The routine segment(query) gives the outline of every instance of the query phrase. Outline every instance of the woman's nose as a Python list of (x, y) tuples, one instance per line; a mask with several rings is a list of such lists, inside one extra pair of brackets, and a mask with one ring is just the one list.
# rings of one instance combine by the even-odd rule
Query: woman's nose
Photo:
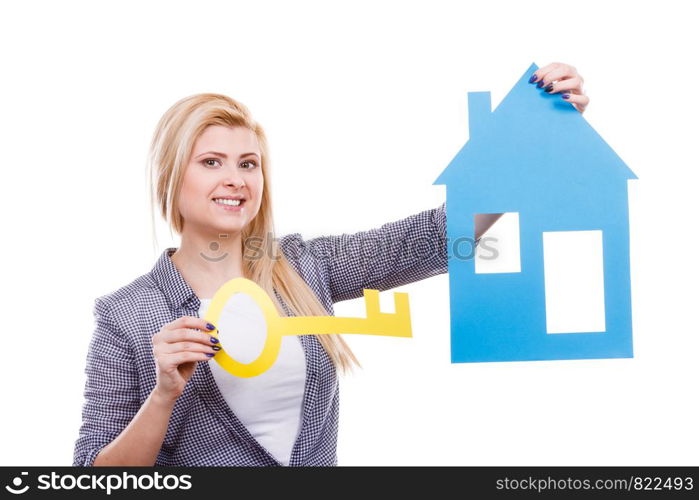
[(241, 188), (245, 185), (244, 181), (240, 174), (236, 172), (232, 173), (228, 173), (224, 179), (224, 183), (229, 186), (233, 186)]
[(242, 178), (234, 178), (236, 179), (232, 179), (226, 180), (226, 185), (227, 185), (239, 188), (237, 189), (243, 188), (245, 184)]

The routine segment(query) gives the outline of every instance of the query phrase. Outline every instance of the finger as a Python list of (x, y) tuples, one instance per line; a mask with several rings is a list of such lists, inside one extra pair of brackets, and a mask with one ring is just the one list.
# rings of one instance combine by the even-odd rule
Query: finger
[(214, 358), (213, 356), (209, 356), (205, 353), (193, 352), (181, 352), (173, 354), (165, 356), (162, 362), (162, 366), (165, 368), (170, 367), (176, 367), (184, 363), (200, 361), (207, 361)]
[(590, 101), (589, 96), (569, 93), (564, 93), (566, 94), (562, 94), (562, 98), (568, 102), (572, 103), (577, 110), (583, 113)]
[(170, 332), (179, 329), (189, 328), (195, 331), (201, 330), (209, 332), (213, 332), (216, 328), (215, 326), (204, 319), (190, 316), (183, 316), (163, 326), (160, 331), (155, 333), (152, 338), (152, 342), (155, 343), (159, 342), (164, 335), (169, 336)]
[(207, 321), (205, 319), (191, 316), (182, 316), (169, 324), (170, 329), (189, 328), (204, 330), (214, 330), (217, 328)]
[(529, 83), (539, 82), (537, 86), (540, 87), (544, 86), (543, 77), (548, 74), (566, 65), (558, 62), (554, 62), (537, 69), (534, 73), (530, 79)]
[(563, 91), (570, 91), (566, 93), (573, 93), (582, 94), (582, 80), (578, 77), (574, 77), (566, 80), (561, 80), (555, 83), (550, 84), (545, 87), (545, 91), (549, 93), (557, 93)]
[(546, 86), (555, 81), (565, 80), (579, 76), (575, 70), (572, 66), (567, 65), (563, 65), (563, 66), (552, 70), (543, 75), (542, 78), (543, 85)]
[(222, 350), (220, 346), (209, 344), (208, 345), (196, 342), (178, 342), (172, 343), (164, 344), (158, 348), (159, 354), (172, 354), (182, 352), (213, 353)]
[(163, 342), (168, 343), (174, 343), (186, 341), (200, 343), (206, 345), (218, 344), (219, 342), (215, 332), (208, 333), (182, 328), (180, 329), (167, 331), (165, 336), (163, 336)]
[(203, 332), (197, 329), (181, 328), (173, 330), (164, 328), (152, 337), (152, 344), (157, 345), (163, 343), (169, 343), (185, 341), (189, 341), (198, 342), (206, 344), (214, 344), (218, 343), (218, 330), (208, 331)]
[(540, 68), (539, 69), (544, 73), (546, 73), (566, 65), (565, 63), (559, 62), (552, 62)]
[(555, 69), (561, 65), (561, 63), (554, 62), (544, 66), (536, 70), (530, 79), (528, 83), (533, 83), (541, 80), (542, 76), (546, 74)]
[(578, 76), (577, 70), (573, 66), (561, 63), (554, 63), (536, 71), (539, 77), (537, 87), (541, 88), (547, 86), (555, 81), (564, 80)]

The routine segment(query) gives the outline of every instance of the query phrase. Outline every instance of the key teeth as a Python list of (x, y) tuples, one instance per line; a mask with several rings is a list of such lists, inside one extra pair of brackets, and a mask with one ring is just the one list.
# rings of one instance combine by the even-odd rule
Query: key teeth
[(364, 289), (365, 306), (366, 310), (367, 317), (374, 315), (378, 315), (380, 312), (380, 306), (379, 291), (372, 289)]
[[(364, 289), (364, 293), (366, 309), (368, 315), (371, 312), (380, 313), (380, 305), (379, 290), (371, 289)], [(408, 293), (404, 292), (393, 292), (394, 299), (395, 313), (391, 314), (402, 315), (409, 315), (409, 304)]]
[(394, 292), (394, 300), (395, 310), (396, 314), (402, 314), (409, 315), (409, 307), (408, 294), (404, 292)]
[(412, 327), (410, 318), (410, 314), (408, 294), (404, 292), (394, 292), (395, 313), (401, 323), (402, 337), (411, 338), (412, 336)]

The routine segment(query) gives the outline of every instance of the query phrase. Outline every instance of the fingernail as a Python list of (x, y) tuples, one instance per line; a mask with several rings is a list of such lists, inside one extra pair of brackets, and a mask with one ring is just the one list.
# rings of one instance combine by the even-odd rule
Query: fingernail
[(543, 87), (544, 83), (543, 79), (537, 83), (537, 87), (539, 88)]
[(212, 357), (216, 354), (214, 353), (206, 353), (206, 356), (211, 357)]
[(536, 82), (537, 76), (535, 74), (530, 77), (529, 82), (530, 84), (534, 82), (535, 80)]
[(218, 339), (214, 337), (210, 337), (210, 341), (215, 344), (218, 343), (219, 343), (219, 339)]
[(544, 90), (548, 93), (550, 93), (552, 91), (553, 87), (552, 83), (551, 85), (550, 83)]
[(216, 351), (222, 350), (221, 349), (221, 347), (217, 345), (213, 346), (212, 345), (212, 349)]
[(562, 97), (564, 99), (569, 99), (570, 97), (570, 95), (568, 94), (563, 94)]
[(208, 330), (214, 330), (215, 328), (215, 326), (210, 323), (206, 323), (208, 324), (206, 325)]

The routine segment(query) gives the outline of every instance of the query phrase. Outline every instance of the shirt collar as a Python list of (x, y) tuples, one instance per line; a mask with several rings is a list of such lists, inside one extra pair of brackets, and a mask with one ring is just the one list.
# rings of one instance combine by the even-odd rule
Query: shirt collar
[[(158, 286), (164, 293), (168, 301), (173, 309), (187, 308), (197, 310), (201, 307), (201, 301), (177, 269), (170, 257), (177, 249), (176, 247), (171, 247), (164, 250), (152, 269), (151, 274)], [(274, 289), (275, 295), (279, 301), (287, 315), (292, 315), (286, 304), (275, 288)]]
[(151, 271), (151, 274), (158, 286), (164, 293), (166, 297), (173, 309), (186, 308), (193, 308), (197, 311), (201, 304), (199, 299), (180, 273), (170, 258), (170, 257), (178, 248), (171, 247), (164, 250)]

